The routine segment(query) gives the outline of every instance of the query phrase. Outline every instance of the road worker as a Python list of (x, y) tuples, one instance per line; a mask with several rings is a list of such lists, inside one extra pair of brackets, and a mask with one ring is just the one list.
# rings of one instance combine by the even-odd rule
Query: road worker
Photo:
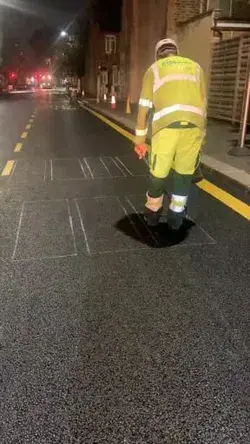
[(171, 229), (178, 230), (182, 225), (185, 218), (188, 195), (194, 173), (199, 161), (199, 156), (205, 134), (206, 118), (206, 92), (203, 71), (197, 63), (187, 58), (181, 57), (176, 42), (170, 39), (163, 39), (156, 46), (155, 53), (156, 61), (147, 71), (144, 77), (139, 104), (138, 118), (136, 126), (135, 149), (140, 159), (146, 155), (148, 147), (145, 143), (148, 129), (148, 115), (152, 113), (152, 139), (149, 164), (150, 168), (150, 181), (144, 215), (148, 224), (153, 226), (158, 224), (162, 212), (166, 178), (172, 169), (173, 173), (173, 184), (171, 192), (171, 199), (168, 211), (168, 224)]

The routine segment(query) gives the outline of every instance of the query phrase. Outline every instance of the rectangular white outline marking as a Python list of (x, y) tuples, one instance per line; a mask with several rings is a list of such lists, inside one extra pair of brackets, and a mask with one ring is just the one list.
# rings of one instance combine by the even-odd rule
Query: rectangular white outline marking
[[(71, 181), (84, 180), (88, 179), (85, 172), (82, 164), (80, 159), (79, 158), (71, 157), (69, 158), (58, 158), (50, 159), (51, 171), (51, 180), (54, 181), (58, 182), (63, 181)], [(54, 174), (53, 161), (57, 161), (66, 160), (74, 160), (79, 163), (80, 168), (84, 176), (83, 178), (79, 177), (74, 178), (70, 178), (54, 179)]]
[[(73, 225), (73, 221), (71, 213), (69, 204), (68, 199), (52, 199), (50, 200), (44, 200), (28, 201), (24, 201), (21, 208), (21, 212), (18, 225), (14, 250), (12, 257), (12, 262), (24, 262), (44, 260), (55, 259), (74, 257), (78, 256), (77, 248), (76, 246), (76, 242)], [(22, 259), (15, 259), (20, 233), (22, 221), (23, 220), (24, 210), (25, 204), (46, 202), (44, 203), (53, 202), (58, 202), (58, 201), (62, 202), (66, 202), (69, 218), (69, 224), (71, 229), (73, 241), (73, 245), (75, 252), (71, 254), (65, 255), (42, 256), (37, 257), (33, 257)]]
[(132, 226), (134, 230), (142, 241), (144, 241), (143, 240), (139, 232), (132, 221), (131, 221), (127, 212), (120, 201), (118, 196), (99, 196), (101, 197), (82, 198), (78, 199), (74, 199), (79, 217), (81, 226), (85, 241), (87, 250), (90, 256), (91, 255), (95, 255), (110, 254), (126, 252), (135, 251), (145, 250), (149, 250), (149, 246), (137, 248), (123, 249), (111, 250), (97, 251), (91, 252), (88, 240), (87, 235), (83, 222), (80, 209), (78, 203), (78, 201), (82, 200), (97, 199), (101, 199), (112, 198), (117, 200), (123, 211), (125, 215), (127, 215)]
[[(21, 160), (15, 160), (15, 161), (11, 174), (8, 179), (10, 181), (11, 181), (18, 164), (21, 162), (21, 165), (24, 161), (25, 162), (28, 164), (28, 160), (23, 159), (23, 160), (19, 161)], [(47, 168), (47, 163), (46, 159), (44, 165), (44, 170), (43, 179), (45, 182), (45, 176)], [(25, 183), (27, 182), (23, 182), (21, 183)]]
[[(165, 253), (165, 248), (161, 248), (145, 246), (145, 247), (125, 249), (111, 250), (104, 250), (99, 252), (97, 251), (91, 252), (90, 250), (86, 232), (82, 219), (80, 209), (77, 201), (84, 200), (96, 199), (115, 198), (120, 198), (116, 195), (109, 195), (107, 196), (98, 196), (87, 198), (89, 197), (83, 197), (78, 199), (74, 199), (79, 217), (88, 252), (92, 256), (106, 254), (128, 253), (131, 252), (131, 253), (143, 251), (154, 252), (156, 249), (160, 253)], [(190, 248), (200, 246), (206, 246), (215, 245), (217, 242), (205, 242), (201, 243), (180, 244), (171, 246), (167, 248), (169, 253), (170, 252), (177, 249), (184, 248)], [(139, 195), (144, 196), (144, 193)], [(132, 196), (139, 196), (137, 195), (129, 195)], [(61, 198), (57, 200), (62, 200)], [(126, 195), (125, 198), (126, 200)], [(125, 213), (126, 215), (126, 210)]]
[(90, 256), (91, 253), (88, 240), (86, 231), (84, 225), (80, 209), (78, 203), (78, 199), (74, 199), (74, 200), (77, 210), (80, 221), (81, 227), (84, 237), (87, 251)]
[(134, 176), (134, 175), (123, 163), (119, 158), (119, 157), (116, 156), (115, 158), (123, 167), (133, 178)]
[[(195, 226), (203, 232), (207, 238), (211, 240), (211, 242), (203, 243), (196, 243), (198, 244), (193, 243), (187, 244), (187, 246), (190, 245), (190, 246), (195, 245), (208, 245), (217, 244), (217, 241), (204, 229), (192, 219), (189, 216), (189, 220), (190, 219), (194, 222)], [(137, 211), (133, 204), (131, 202), (129, 198), (134, 196), (138, 197), (140, 196), (145, 197), (145, 195), (143, 194), (130, 194), (129, 196), (125, 196), (126, 201), (127, 200), (131, 207), (138, 215), (140, 218), (140, 216)], [(139, 218), (145, 223), (145, 227), (147, 227), (146, 222), (142, 220), (144, 219)], [(184, 245), (178, 245), (181, 246), (185, 246), (186, 244)], [(172, 248), (173, 248), (173, 246), (169, 247)], [(170, 197), (168, 196), (167, 196), (168, 198)]]
[(90, 173), (92, 179), (94, 179), (94, 176), (90, 167), (87, 162), (86, 158), (83, 158), (85, 164), (87, 168)]

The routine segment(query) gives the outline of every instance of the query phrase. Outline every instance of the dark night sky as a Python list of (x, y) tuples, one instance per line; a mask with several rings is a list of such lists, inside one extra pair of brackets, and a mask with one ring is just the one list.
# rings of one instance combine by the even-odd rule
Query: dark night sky
[(120, 7), (123, 0), (35, 0), (0, 0), (0, 7), (4, 4), (4, 31), (6, 36), (21, 38), (23, 42), (28, 39), (34, 30), (44, 25), (62, 28), (66, 27), (79, 13), (83, 13), (92, 4), (96, 4), (99, 12), (98, 15), (99, 20), (104, 27), (110, 28), (115, 30), (119, 30), (120, 22)]
[(28, 39), (34, 30), (46, 24), (47, 25), (55, 27), (62, 28), (68, 24), (78, 13), (83, 12), (86, 7), (94, 0), (0, 0), (0, 6), (4, 6), (4, 31), (6, 36), (21, 38), (24, 41)]
[(28, 42), (34, 31), (46, 25), (55, 29), (59, 33), (60, 29), (66, 29), (74, 20), (79, 15), (81, 15), (89, 13), (90, 7), (95, 5), (96, 17), (103, 30), (112, 31), (119, 31), (120, 26), (121, 10), (122, 0), (0, 0), (0, 15), (3, 9), (4, 27), (4, 35), (5, 39), (14, 38), (20, 40), (22, 49), (28, 58), (33, 58), (33, 52)]

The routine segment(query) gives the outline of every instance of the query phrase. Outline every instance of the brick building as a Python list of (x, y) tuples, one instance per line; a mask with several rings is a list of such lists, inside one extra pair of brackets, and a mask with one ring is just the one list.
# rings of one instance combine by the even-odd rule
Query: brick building
[(120, 52), (120, 37), (119, 33), (104, 31), (101, 30), (98, 24), (96, 24), (90, 29), (86, 59), (85, 75), (84, 88), (86, 93), (99, 98), (99, 99), (103, 98), (104, 94), (114, 89), (119, 93), (119, 74)]

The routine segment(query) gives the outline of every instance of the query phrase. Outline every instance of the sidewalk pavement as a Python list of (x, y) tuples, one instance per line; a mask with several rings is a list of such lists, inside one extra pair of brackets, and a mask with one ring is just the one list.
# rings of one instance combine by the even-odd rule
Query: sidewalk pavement
[[(231, 181), (245, 190), (249, 198), (250, 192), (250, 156), (242, 157), (229, 156), (228, 151), (237, 144), (239, 133), (239, 129), (235, 129), (228, 123), (211, 119), (208, 122), (206, 143), (203, 149), (203, 153), (201, 159), (204, 170), (208, 172), (214, 172), (224, 177), (223, 178)], [(126, 107), (126, 103), (118, 103), (114, 111), (109, 103), (96, 103), (96, 99), (85, 99), (81, 102), (86, 106), (104, 115), (122, 126), (129, 131), (134, 132), (137, 113), (137, 106), (131, 106), (131, 114), (125, 114)]]

